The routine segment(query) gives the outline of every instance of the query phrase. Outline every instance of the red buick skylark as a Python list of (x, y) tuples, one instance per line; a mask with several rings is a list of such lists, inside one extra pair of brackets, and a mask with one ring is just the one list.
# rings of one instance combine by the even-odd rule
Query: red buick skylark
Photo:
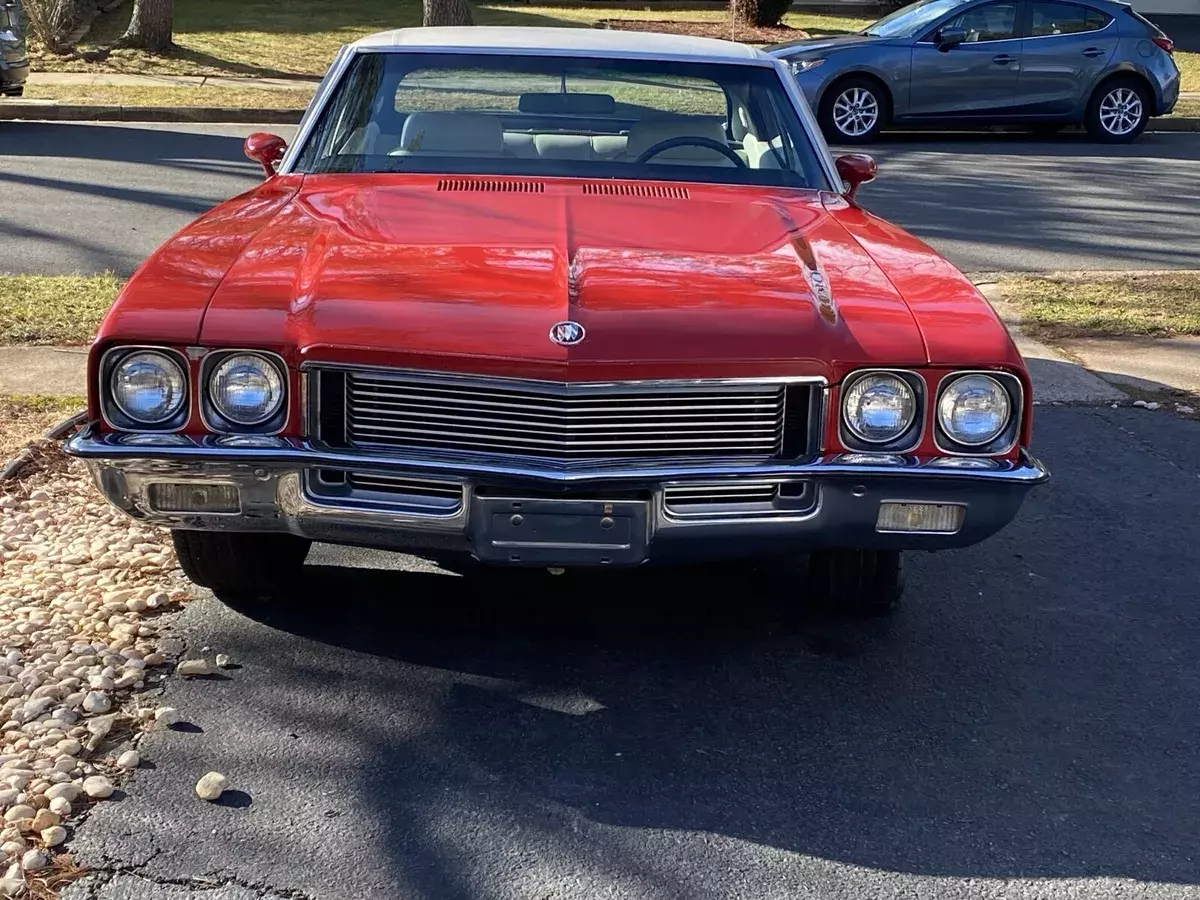
[(867, 156), (832, 158), (785, 64), (749, 47), (720, 41), (584, 29), (405, 29), (369, 37), (340, 51), (289, 147), (274, 135), (251, 135), (245, 149), (266, 171), (262, 185), (209, 211), (162, 246), (133, 276), (102, 325), (90, 355), (89, 423), (68, 449), (89, 462), (107, 499), (133, 516), (171, 527), (183, 569), (196, 583), (253, 600), (300, 568), (313, 541), (466, 556), (495, 566), (620, 567), (759, 555), (806, 558), (808, 577), (796, 597), (863, 614), (892, 608), (902, 589), (902, 550), (959, 548), (987, 538), (1014, 518), (1028, 490), (1049, 476), (1029, 451), (1032, 403), (1028, 371), (1003, 326), (969, 280), (925, 244), (857, 206), (854, 191), (876, 173)]

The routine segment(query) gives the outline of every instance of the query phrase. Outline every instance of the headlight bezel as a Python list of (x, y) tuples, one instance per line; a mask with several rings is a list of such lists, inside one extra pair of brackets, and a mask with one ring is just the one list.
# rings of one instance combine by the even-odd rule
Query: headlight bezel
[[(979, 369), (964, 369), (949, 372), (940, 379), (935, 395), (932, 412), (934, 443), (940, 453), (960, 457), (990, 457), (1001, 456), (1012, 451), (1019, 441), (1024, 412), (1025, 392), (1024, 385), (1016, 375), (1006, 371)], [(983, 444), (965, 444), (955, 439), (945, 431), (941, 424), (940, 405), (947, 390), (958, 380), (970, 376), (985, 376), (996, 382), (1007, 394), (1009, 406), (1009, 421), (996, 437)]]
[[(173, 348), (157, 345), (134, 344), (114, 346), (105, 351), (101, 358), (98, 373), (98, 391), (101, 416), (106, 425), (115, 431), (138, 433), (175, 433), (184, 429), (190, 416), (192, 395), (190, 368), (186, 355)], [(113, 383), (113, 377), (121, 363), (131, 356), (144, 353), (156, 354), (168, 360), (177, 367), (182, 377), (182, 400), (177, 410), (169, 417), (158, 423), (147, 423), (132, 416), (122, 409), (116, 399)]]
[[(200, 365), (198, 391), (201, 419), (206, 429), (215, 434), (276, 435), (284, 430), (289, 419), (291, 400), (290, 392), (291, 386), (286, 362), (278, 353), (256, 348), (223, 348), (207, 352)], [(240, 356), (250, 356), (259, 358), (274, 369), (280, 380), (281, 390), (281, 401), (277, 410), (267, 418), (257, 423), (247, 425), (232, 421), (221, 413), (212, 398), (213, 378), (218, 367), (229, 359)]]
[[(839, 441), (845, 449), (852, 451), (883, 453), (906, 453), (916, 449), (922, 443), (927, 418), (926, 387), (924, 378), (918, 372), (902, 369), (878, 368), (856, 370), (848, 374), (842, 381), (838, 396), (838, 423)], [(887, 375), (904, 382), (914, 395), (914, 416), (907, 428), (894, 438), (883, 442), (865, 440), (857, 435), (850, 426), (846, 412), (846, 402), (853, 387), (864, 378), (876, 375)]]

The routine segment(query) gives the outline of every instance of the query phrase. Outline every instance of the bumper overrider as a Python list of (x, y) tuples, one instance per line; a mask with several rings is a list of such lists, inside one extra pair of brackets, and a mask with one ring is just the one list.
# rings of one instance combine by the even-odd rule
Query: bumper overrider
[(1048, 470), (1024, 451), (1017, 461), (963, 460), (859, 453), (821, 456), (801, 462), (594, 462), (562, 465), (453, 453), (395, 455), (333, 450), (304, 440), (267, 437), (237, 440), (166, 435), (103, 435), (90, 425), (65, 445), (70, 454), (87, 461), (106, 499), (135, 518), (177, 529), (290, 533), (317, 541), (403, 550), (464, 551), (487, 563), (542, 566), (637, 565), (833, 548), (944, 549), (968, 546), (989, 537), (1014, 518), (1029, 488), (1048, 480)]

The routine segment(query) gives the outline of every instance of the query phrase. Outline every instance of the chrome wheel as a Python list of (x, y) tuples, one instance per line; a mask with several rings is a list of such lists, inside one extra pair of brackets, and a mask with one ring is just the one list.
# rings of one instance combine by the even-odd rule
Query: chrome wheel
[(850, 137), (862, 137), (871, 131), (879, 121), (880, 109), (879, 102), (872, 92), (860, 87), (852, 87), (841, 93), (834, 102), (832, 109), (834, 124), (839, 131)]
[(1125, 136), (1134, 131), (1141, 122), (1144, 112), (1142, 99), (1136, 91), (1125, 86), (1113, 90), (1104, 96), (1099, 105), (1099, 117), (1102, 127), (1113, 136)]

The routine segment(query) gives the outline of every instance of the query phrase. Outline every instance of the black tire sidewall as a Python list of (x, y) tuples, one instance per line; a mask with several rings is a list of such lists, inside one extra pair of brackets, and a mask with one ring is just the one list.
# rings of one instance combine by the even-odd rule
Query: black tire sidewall
[[(821, 101), (818, 119), (827, 141), (832, 144), (866, 144), (876, 140), (890, 116), (890, 106), (886, 94), (877, 83), (870, 79), (853, 77), (839, 81), (829, 87)], [(854, 88), (866, 89), (874, 96), (879, 109), (879, 115), (873, 127), (863, 135), (855, 136), (847, 135), (838, 129), (833, 117), (833, 106), (839, 96)]]
[[(1086, 113), (1085, 126), (1090, 136), (1096, 140), (1108, 143), (1128, 143), (1140, 136), (1147, 126), (1151, 115), (1151, 100), (1145, 87), (1133, 79), (1121, 78), (1109, 81), (1099, 87), (1090, 98)], [(1130, 89), (1136, 92), (1141, 100), (1143, 113), (1138, 126), (1126, 135), (1116, 135), (1106, 130), (1101, 122), (1099, 110), (1103, 99), (1117, 89)]]

